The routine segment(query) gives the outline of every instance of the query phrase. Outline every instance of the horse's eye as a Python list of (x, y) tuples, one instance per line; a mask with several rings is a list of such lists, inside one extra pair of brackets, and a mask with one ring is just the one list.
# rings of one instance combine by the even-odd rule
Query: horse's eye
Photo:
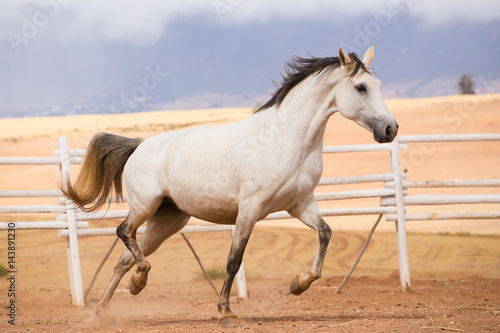
[(364, 83), (360, 83), (362, 84), (359, 84), (355, 86), (356, 90), (360, 93), (365, 93), (367, 92), (367, 88), (365, 84)]

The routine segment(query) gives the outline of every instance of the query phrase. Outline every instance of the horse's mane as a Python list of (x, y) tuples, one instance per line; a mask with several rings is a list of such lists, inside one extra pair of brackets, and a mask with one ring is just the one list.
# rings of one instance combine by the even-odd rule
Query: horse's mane
[[(292, 89), (303, 80), (312, 75), (320, 73), (327, 68), (338, 68), (340, 65), (340, 61), (338, 57), (331, 57), (319, 58), (315, 57), (307, 58), (303, 58), (295, 55), (285, 66), (284, 73), (280, 73), (282, 78), (282, 83), (279, 85), (273, 81), (277, 89), (276, 91), (270, 99), (255, 112), (258, 112), (267, 109), (275, 105), (279, 106)], [(347, 55), (355, 62), (355, 67), (349, 75), (351, 77), (355, 76), (359, 71), (361, 69), (369, 72), (357, 55), (356, 53), (352, 52)]]

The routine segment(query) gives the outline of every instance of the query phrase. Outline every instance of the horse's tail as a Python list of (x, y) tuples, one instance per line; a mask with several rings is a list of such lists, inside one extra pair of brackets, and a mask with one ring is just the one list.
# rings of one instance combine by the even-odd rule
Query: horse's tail
[[(129, 158), (143, 140), (141, 139), (133, 139), (106, 133), (99, 133), (94, 136), (89, 144), (85, 158), (78, 178), (73, 186), (69, 178), (65, 179), (66, 185), (61, 187), (62, 192), (82, 209), (87, 212), (96, 211), (106, 203), (108, 196), (113, 188), (118, 199), (121, 200), (123, 196), (122, 191), (122, 175), (125, 164)], [(86, 207), (88, 205), (93, 203), (93, 205)]]

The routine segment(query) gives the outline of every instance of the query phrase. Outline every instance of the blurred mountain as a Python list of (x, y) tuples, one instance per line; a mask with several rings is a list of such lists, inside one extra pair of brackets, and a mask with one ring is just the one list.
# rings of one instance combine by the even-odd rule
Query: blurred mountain
[(211, 107), (254, 106), (265, 103), (275, 88), (272, 81), (280, 82), (280, 71), (293, 54), (304, 56), (337, 56), (339, 47), (362, 54), (370, 45), (376, 45), (373, 70), (383, 84), (384, 98), (426, 97), (458, 93), (456, 86), (459, 77), (466, 72), (474, 77), (478, 93), (500, 92), (500, 21), (476, 22), (454, 20), (443, 25), (425, 25), (419, 18), (403, 13), (384, 18), (374, 13), (351, 19), (312, 20), (300, 19), (277, 19), (248, 24), (228, 24), (201, 17), (195, 20), (178, 19), (171, 22), (159, 40), (152, 45), (140, 47), (125, 43), (76, 40), (59, 42), (44, 43), (44, 32), (25, 45), (20, 46), (19, 54), (14, 55), (11, 48), (4, 43), (0, 49), (0, 60), (4, 64), (0, 78), (0, 117), (16, 117), (62, 115), (89, 113), (121, 113), (163, 109), (186, 109)]

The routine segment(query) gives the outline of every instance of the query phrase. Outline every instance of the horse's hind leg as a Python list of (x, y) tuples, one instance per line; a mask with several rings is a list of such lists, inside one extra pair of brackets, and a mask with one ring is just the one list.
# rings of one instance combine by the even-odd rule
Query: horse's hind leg
[(304, 199), (303, 202), (289, 210), (290, 215), (299, 219), (305, 224), (318, 232), (318, 239), (319, 241), (317, 253), (311, 269), (306, 273), (301, 273), (291, 280), (290, 292), (295, 295), (299, 295), (309, 288), (312, 283), (313, 282), (321, 277), (323, 263), (327, 248), (329, 244), (331, 236), (331, 229), (328, 225), (322, 218), (319, 211), (315, 197), (312, 194)]
[[(184, 227), (189, 220), (190, 216), (180, 211), (172, 205), (165, 204), (159, 207), (157, 211), (147, 222), (145, 233), (137, 242), (137, 244), (144, 256), (148, 256), (158, 249), (161, 244), (172, 235), (176, 233)], [(134, 258), (129, 250), (125, 250), (122, 254), (114, 269), (112, 277), (97, 306), (96, 313), (100, 316), (108, 305), (122, 277), (134, 266), (135, 262)]]
[(132, 276), (130, 280), (130, 291), (133, 295), (137, 295), (145, 286), (147, 282), (147, 276), (151, 266), (145, 257), (137, 243), (136, 238), (137, 228), (144, 223), (153, 214), (147, 214), (134, 210), (131, 208), (125, 220), (117, 227), (116, 232), (117, 236), (121, 239), (131, 254), (137, 266), (136, 271)]

